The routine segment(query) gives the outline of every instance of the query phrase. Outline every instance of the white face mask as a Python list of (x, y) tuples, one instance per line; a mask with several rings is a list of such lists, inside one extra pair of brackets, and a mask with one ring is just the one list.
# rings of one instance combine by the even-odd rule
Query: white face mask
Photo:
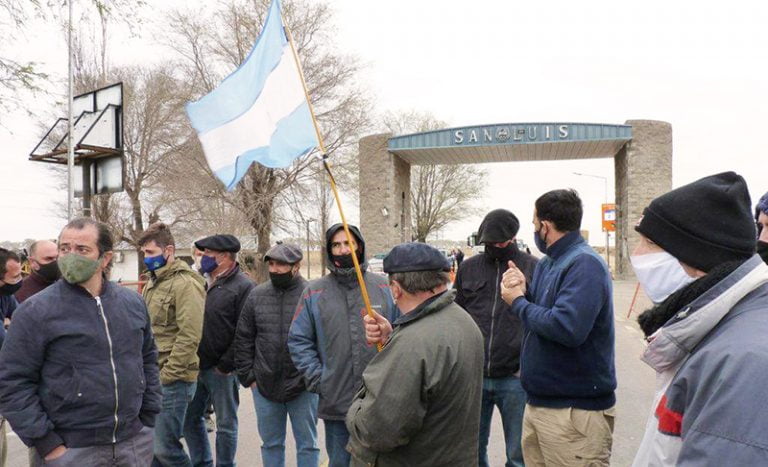
[(657, 304), (662, 302), (673, 293), (696, 280), (685, 272), (679, 261), (667, 252), (659, 252), (643, 255), (631, 256), (630, 259), (636, 275), (645, 292), (653, 302)]

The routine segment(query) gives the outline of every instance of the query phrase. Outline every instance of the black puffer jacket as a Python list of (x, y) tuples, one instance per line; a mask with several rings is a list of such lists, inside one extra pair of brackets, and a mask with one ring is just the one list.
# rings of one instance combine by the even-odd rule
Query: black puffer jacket
[(518, 317), (510, 311), (509, 306), (501, 298), (500, 284), (503, 274), (508, 268), (508, 260), (512, 260), (526, 277), (526, 281), (529, 285), (538, 259), (515, 248), (509, 258), (496, 260), (483, 253), (471, 257), (462, 262), (461, 266), (458, 270), (454, 286), (457, 291), (456, 303), (469, 312), (483, 334), (485, 346), (484, 376), (492, 378), (511, 376), (519, 370), (520, 353), (522, 337), (522, 326)]
[(299, 396), (305, 389), (302, 377), (292, 362), (287, 345), (287, 339), (294, 312), (307, 282), (302, 276), (296, 275), (286, 289), (277, 288), (269, 281), (254, 288), (251, 292), (242, 311), (236, 334), (235, 362), (239, 379), (243, 386), (248, 387), (255, 382), (261, 395), (274, 402), (287, 402)]
[(206, 296), (202, 336), (198, 351), (200, 359), (200, 369), (205, 370), (216, 366), (221, 372), (228, 373), (235, 370), (234, 356), (235, 344), (235, 333), (241, 311), (250, 292), (255, 286), (254, 282), (243, 273), (237, 265), (230, 273), (216, 279), (214, 283), (208, 288)]

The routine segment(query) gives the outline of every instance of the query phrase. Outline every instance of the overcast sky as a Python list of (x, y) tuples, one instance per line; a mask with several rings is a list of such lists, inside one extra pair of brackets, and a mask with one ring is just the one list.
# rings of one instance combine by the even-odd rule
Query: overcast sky
[[(673, 125), (673, 183), (675, 187), (719, 171), (733, 170), (746, 177), (754, 201), (768, 189), (768, 156), (763, 145), (768, 123), (768, 91), (765, 84), (768, 55), (768, 4), (761, 2), (731, 2), (657, 1), (633, 2), (551, 1), (547, 2), (412, 0), (333, 0), (337, 49), (358, 56), (365, 66), (359, 78), (373, 94), (377, 112), (411, 110), (429, 112), (453, 126), (538, 121), (566, 122), (623, 123), (629, 119), (665, 120)], [(463, 239), (477, 227), (485, 211), (504, 206), (517, 214), (522, 224), (520, 236), (532, 245), (531, 219), (534, 199), (547, 190), (572, 186), (581, 193), (585, 206), (584, 228), (590, 230), (592, 243), (600, 244), (600, 204), (605, 196), (602, 179), (576, 176), (574, 171), (609, 177), (609, 199), (613, 201), (613, 160), (604, 159), (573, 162), (504, 163), (484, 166), (491, 172), (485, 198), (466, 219), (443, 232), (442, 238)], [(2, 117), (5, 128), (0, 128), (0, 208), (3, 214), (0, 239), (14, 240), (55, 236), (63, 223), (49, 209), (54, 201), (66, 200), (66, 192), (52, 189), (50, 177), (40, 164), (26, 161), (40, 134), (34, 120), (21, 111)], [(150, 1), (150, 14), (139, 39), (122, 34), (112, 40), (109, 51), (114, 65), (145, 60), (162, 60), (166, 50), (153, 45), (152, 31), (168, 2)], [(66, 52), (59, 33), (43, 33), (38, 28), (17, 39), (15, 56), (42, 62), (50, 72), (66, 75)], [(50, 98), (40, 97), (28, 104), (37, 112), (51, 104)], [(356, 206), (348, 206), (352, 220), (357, 219)]]

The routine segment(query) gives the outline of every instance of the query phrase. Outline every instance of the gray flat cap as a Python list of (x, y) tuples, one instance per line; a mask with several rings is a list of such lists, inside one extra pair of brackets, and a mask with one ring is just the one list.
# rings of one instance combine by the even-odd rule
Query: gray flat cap
[(303, 255), (301, 250), (298, 246), (290, 244), (278, 243), (270, 248), (264, 257), (264, 261), (274, 260), (289, 264), (297, 263), (303, 259)]

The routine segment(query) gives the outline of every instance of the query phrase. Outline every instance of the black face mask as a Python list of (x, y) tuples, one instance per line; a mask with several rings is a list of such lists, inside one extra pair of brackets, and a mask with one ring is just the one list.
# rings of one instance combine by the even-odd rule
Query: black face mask
[(766, 264), (768, 264), (768, 242), (761, 241), (757, 241), (757, 252)]
[(492, 245), (485, 245), (485, 253), (491, 258), (497, 260), (504, 260), (509, 258), (513, 255), (517, 248), (515, 242), (511, 242), (510, 244), (505, 247), (496, 247)]
[[(351, 254), (346, 255), (331, 255), (332, 261), (337, 268), (344, 269), (350, 269), (354, 267), (353, 260)], [(358, 252), (358, 262), (362, 265), (362, 260)]]
[(35, 272), (48, 282), (54, 282), (60, 278), (61, 274), (56, 259), (52, 262), (44, 265), (40, 265), (40, 269)]
[(274, 287), (278, 288), (283, 289), (287, 288), (291, 283), (293, 279), (293, 273), (289, 271), (285, 273), (275, 273), (269, 272), (270, 279)]
[(5, 284), (0, 287), (0, 295), (5, 296), (9, 296), (14, 294), (20, 289), (22, 285), (22, 280), (14, 284)]

